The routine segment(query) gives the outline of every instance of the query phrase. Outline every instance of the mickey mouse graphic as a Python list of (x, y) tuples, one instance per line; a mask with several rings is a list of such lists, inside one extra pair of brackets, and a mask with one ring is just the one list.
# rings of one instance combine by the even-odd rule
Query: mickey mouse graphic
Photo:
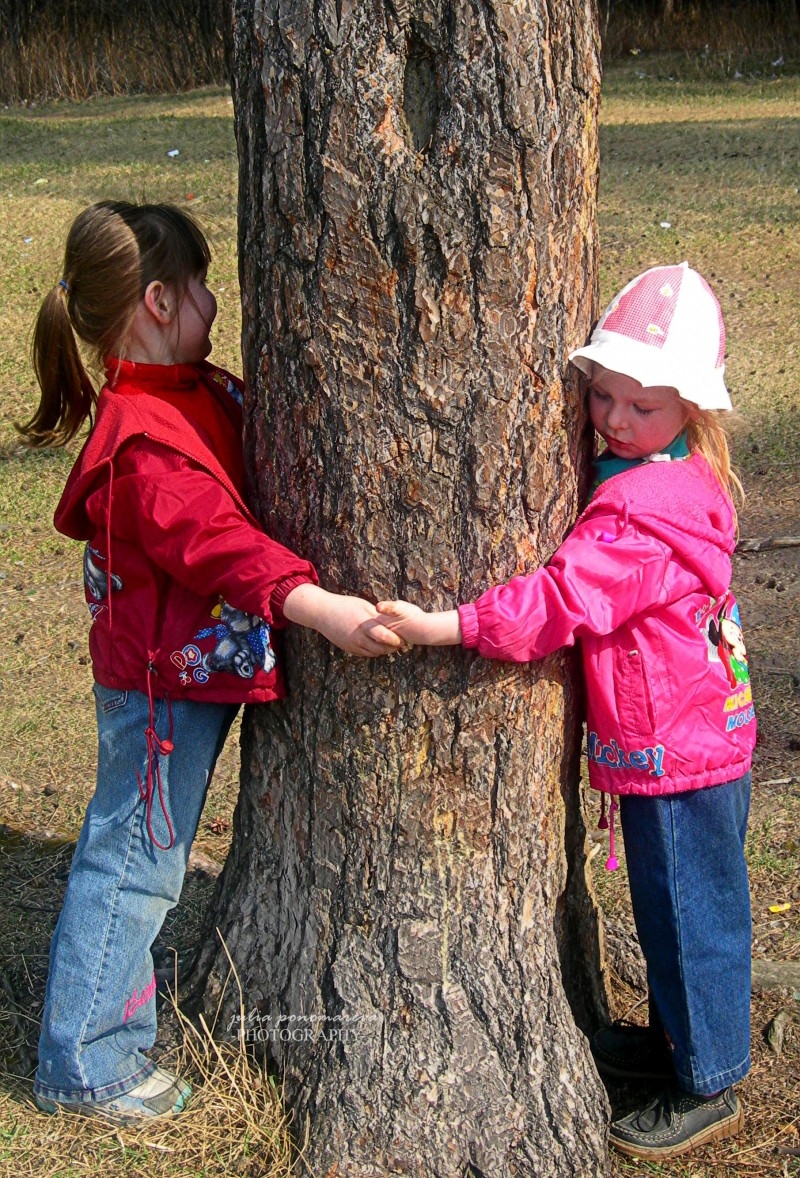
[(709, 650), (710, 658), (719, 660), (725, 670), (729, 685), (732, 689), (750, 681), (746, 650), (737, 601), (730, 592), (721, 598), (711, 602), (706, 609), (699, 611), (697, 617), (698, 625), (705, 629)]

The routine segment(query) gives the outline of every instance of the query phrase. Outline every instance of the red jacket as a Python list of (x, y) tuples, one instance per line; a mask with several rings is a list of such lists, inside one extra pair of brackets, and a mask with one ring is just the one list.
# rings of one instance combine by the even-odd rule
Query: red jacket
[(70, 475), (55, 514), (55, 528), (73, 539), (85, 540), (84, 575), (87, 600), (93, 619), (89, 643), (96, 681), (108, 687), (152, 692), (155, 696), (211, 702), (252, 702), (279, 699), (285, 693), (271, 640), (271, 629), (283, 625), (282, 605), (291, 588), (317, 580), (313, 566), (265, 535), (243, 499), (241, 456), (241, 386), (233, 377), (210, 364), (163, 366), (111, 360), (98, 404), (96, 421)]

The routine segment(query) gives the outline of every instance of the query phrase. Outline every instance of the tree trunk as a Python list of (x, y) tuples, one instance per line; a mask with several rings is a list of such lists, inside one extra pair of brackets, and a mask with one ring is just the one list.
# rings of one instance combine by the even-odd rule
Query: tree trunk
[[(595, 9), (579, 0), (501, 0), (493, 4), (423, 0), (239, 0), (235, 14), (235, 101), (240, 160), (240, 241), (254, 494), (269, 533), (315, 561), (326, 588), (448, 607), (547, 559), (576, 516), (586, 462), (585, 422), (576, 384), (565, 376), (567, 351), (586, 337), (595, 307), (598, 62)], [(286, 636), (289, 702), (252, 710), (245, 725), (243, 790), (215, 917), (241, 978), (248, 1038), (262, 1041), (280, 1074), (300, 1133), (309, 1125), (308, 1161), (319, 1176), (596, 1175), (604, 1166), (607, 1105), (582, 1035), (603, 1009), (595, 916), (583, 874), (584, 832), (578, 809), (579, 703), (571, 654), (529, 667), (487, 662), (460, 651), (420, 651), (370, 663), (350, 659), (296, 628)], [(217, 945), (206, 952), (206, 1001), (213, 1008), (228, 966)], [(223, 1021), (234, 1027), (236, 999), (231, 995)]]

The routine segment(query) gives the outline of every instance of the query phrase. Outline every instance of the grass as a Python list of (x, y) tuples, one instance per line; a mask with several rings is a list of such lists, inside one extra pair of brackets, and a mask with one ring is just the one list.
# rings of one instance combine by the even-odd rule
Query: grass
[(767, 81), (686, 83), (639, 76), (628, 68), (606, 75), (601, 122), (601, 283), (605, 299), (623, 282), (647, 266), (686, 259), (710, 280), (721, 302), (728, 332), (728, 383), (738, 412), (736, 459), (745, 474), (762, 473), (779, 464), (791, 467), (800, 460), (800, 420), (795, 374), (798, 355), (797, 320), (797, 275), (800, 268), (800, 243), (794, 228), (800, 215), (800, 78), (786, 78)]
[[(79, 549), (53, 532), (50, 519), (75, 451), (36, 455), (21, 447), (12, 424), (31, 413), (37, 399), (28, 358), (32, 321), (42, 295), (59, 277), (64, 234), (71, 218), (89, 201), (108, 197), (167, 200), (192, 207), (209, 231), (215, 256), (209, 279), (220, 305), (213, 358), (238, 372), (240, 324), (236, 252), (236, 163), (230, 99), (220, 88), (169, 98), (143, 97), (0, 111), (0, 192), (4, 203), (0, 245), (0, 606), (5, 636), (0, 705), (4, 738), (0, 751), (0, 794), (5, 824), (74, 836), (93, 785), (95, 739)], [(640, 55), (606, 74), (601, 125), (602, 169), (601, 218), (603, 300), (645, 266), (686, 258), (714, 282), (729, 326), (729, 381), (740, 413), (735, 455), (750, 483), (770, 495), (786, 474), (787, 499), (800, 453), (796, 384), (798, 239), (793, 227), (800, 218), (800, 82), (795, 76), (727, 81), (677, 78), (670, 60)], [(199, 1099), (176, 1129), (102, 1132), (94, 1121), (58, 1126), (32, 1111), (18, 1048), (35, 1041), (34, 1025), (46, 964), (46, 945), (58, 910), (68, 850), (47, 842), (33, 855), (0, 842), (0, 869), (6, 906), (0, 967), (20, 1005), (0, 1002), (0, 1045), (11, 1071), (0, 1083), (0, 1167), (21, 1175), (140, 1174), (191, 1176), (244, 1173), (274, 1177), (287, 1172), (285, 1129), (268, 1080), (246, 1059), (218, 1058), (215, 1047), (174, 1016), (171, 1036), (199, 1056), (185, 1062), (198, 1080)], [(787, 1111), (788, 1079), (797, 1068), (796, 1021), (783, 1071), (761, 1052), (750, 1085), (766, 1111), (746, 1138), (723, 1153), (657, 1166), (617, 1162), (616, 1174), (708, 1175), (798, 1173), (798, 1159), (772, 1148), (798, 1146), (797, 1120)], [(790, 798), (776, 789), (768, 811), (755, 819), (749, 844), (757, 932), (772, 955), (800, 958), (797, 918), (800, 854), (790, 820), (800, 809), (796, 779)], [(225, 856), (236, 781), (236, 741), (231, 741), (209, 797), (196, 846), (218, 861)], [(207, 885), (192, 892), (168, 933), (180, 952), (190, 951), (196, 913), (209, 894)], [(783, 695), (770, 704), (775, 740), (788, 725)], [(792, 914), (773, 918), (767, 908), (794, 888)], [(255, 1107), (232, 1098), (231, 1068), (240, 1089), (254, 1088)], [(767, 776), (784, 777), (783, 750), (777, 746)], [(612, 911), (625, 887), (618, 877), (604, 899)], [(769, 1012), (766, 1002), (754, 1007), (756, 1038)]]

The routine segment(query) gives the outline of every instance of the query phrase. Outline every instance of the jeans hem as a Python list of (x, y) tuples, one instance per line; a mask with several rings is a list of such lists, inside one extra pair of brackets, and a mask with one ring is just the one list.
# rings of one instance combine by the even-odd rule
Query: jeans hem
[(712, 1096), (738, 1082), (747, 1075), (751, 1067), (751, 1060), (749, 1052), (743, 1062), (736, 1066), (714, 1074), (704, 1079), (687, 1076), (676, 1070), (676, 1078), (681, 1089), (699, 1096)]
[(157, 1065), (149, 1059), (144, 1065), (126, 1079), (94, 1089), (61, 1090), (49, 1087), (36, 1079), (34, 1083), (34, 1094), (58, 1103), (75, 1104), (89, 1104), (107, 1101), (126, 1094), (151, 1075), (156, 1069)]

